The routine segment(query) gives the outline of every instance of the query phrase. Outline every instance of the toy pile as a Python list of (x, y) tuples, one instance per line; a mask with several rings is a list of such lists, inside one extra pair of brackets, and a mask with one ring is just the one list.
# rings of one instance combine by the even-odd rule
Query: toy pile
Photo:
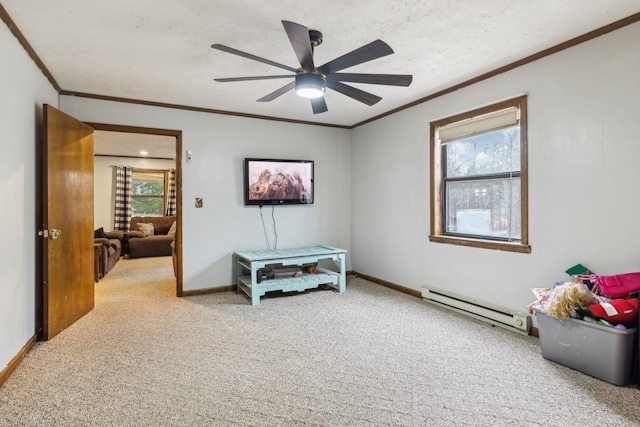
[(527, 310), (532, 314), (538, 310), (556, 319), (574, 318), (608, 327), (624, 330), (636, 326), (638, 321), (638, 298), (631, 295), (640, 290), (640, 273), (629, 273), (610, 276), (598, 276), (579, 264), (565, 271), (571, 276), (572, 281), (557, 282), (550, 288), (532, 288), (537, 300), (528, 305)]

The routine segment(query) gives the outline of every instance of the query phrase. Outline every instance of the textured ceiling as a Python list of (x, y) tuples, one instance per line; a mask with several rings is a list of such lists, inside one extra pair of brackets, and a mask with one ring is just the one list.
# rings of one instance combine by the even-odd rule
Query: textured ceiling
[[(74, 92), (336, 125), (350, 126), (372, 118), (639, 12), (640, 0), (547, 0), (525, 1), (504, 0), (356, 1), (326, 0), (319, 2), (290, 1), (206, 0), (0, 0), (3, 6), (63, 91)], [(270, 102), (255, 102), (288, 82), (271, 80), (219, 83), (214, 78), (283, 74), (281, 69), (212, 49), (211, 45), (217, 42), (297, 69), (299, 65), (280, 20), (288, 20), (322, 32), (325, 40), (315, 51), (315, 64), (322, 64), (377, 39), (383, 40), (394, 49), (395, 54), (350, 68), (349, 72), (413, 74), (413, 83), (407, 88), (359, 84), (352, 85), (384, 98), (374, 106), (368, 106), (336, 92), (328, 91), (325, 96), (329, 112), (313, 115), (309, 102), (291, 91)]]

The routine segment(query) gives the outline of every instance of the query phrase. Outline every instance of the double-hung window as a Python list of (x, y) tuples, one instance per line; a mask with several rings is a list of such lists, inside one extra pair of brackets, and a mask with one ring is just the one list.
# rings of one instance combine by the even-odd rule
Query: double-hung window
[(430, 131), (431, 145), (431, 230), (430, 241), (519, 252), (530, 252), (528, 235), (526, 105), (526, 95), (475, 110), (432, 122)]
[(131, 203), (133, 216), (163, 216), (164, 212), (166, 192), (165, 189), (165, 171), (157, 170), (152, 170), (134, 169), (132, 173), (132, 182)]

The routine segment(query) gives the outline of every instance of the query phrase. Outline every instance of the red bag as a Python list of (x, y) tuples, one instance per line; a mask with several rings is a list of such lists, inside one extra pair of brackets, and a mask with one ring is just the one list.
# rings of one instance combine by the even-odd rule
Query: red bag
[(609, 298), (625, 298), (631, 293), (640, 290), (640, 272), (633, 272), (635, 273), (630, 273), (605, 276), (598, 276), (594, 288), (597, 287), (593, 292)]

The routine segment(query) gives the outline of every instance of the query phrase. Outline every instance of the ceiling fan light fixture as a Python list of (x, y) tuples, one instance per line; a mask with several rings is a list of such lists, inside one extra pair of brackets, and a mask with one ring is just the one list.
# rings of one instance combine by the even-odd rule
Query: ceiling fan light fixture
[(295, 83), (295, 90), (298, 95), (305, 98), (318, 98), (324, 95), (326, 82), (325, 77), (320, 74), (314, 73), (301, 73), (296, 76)]

